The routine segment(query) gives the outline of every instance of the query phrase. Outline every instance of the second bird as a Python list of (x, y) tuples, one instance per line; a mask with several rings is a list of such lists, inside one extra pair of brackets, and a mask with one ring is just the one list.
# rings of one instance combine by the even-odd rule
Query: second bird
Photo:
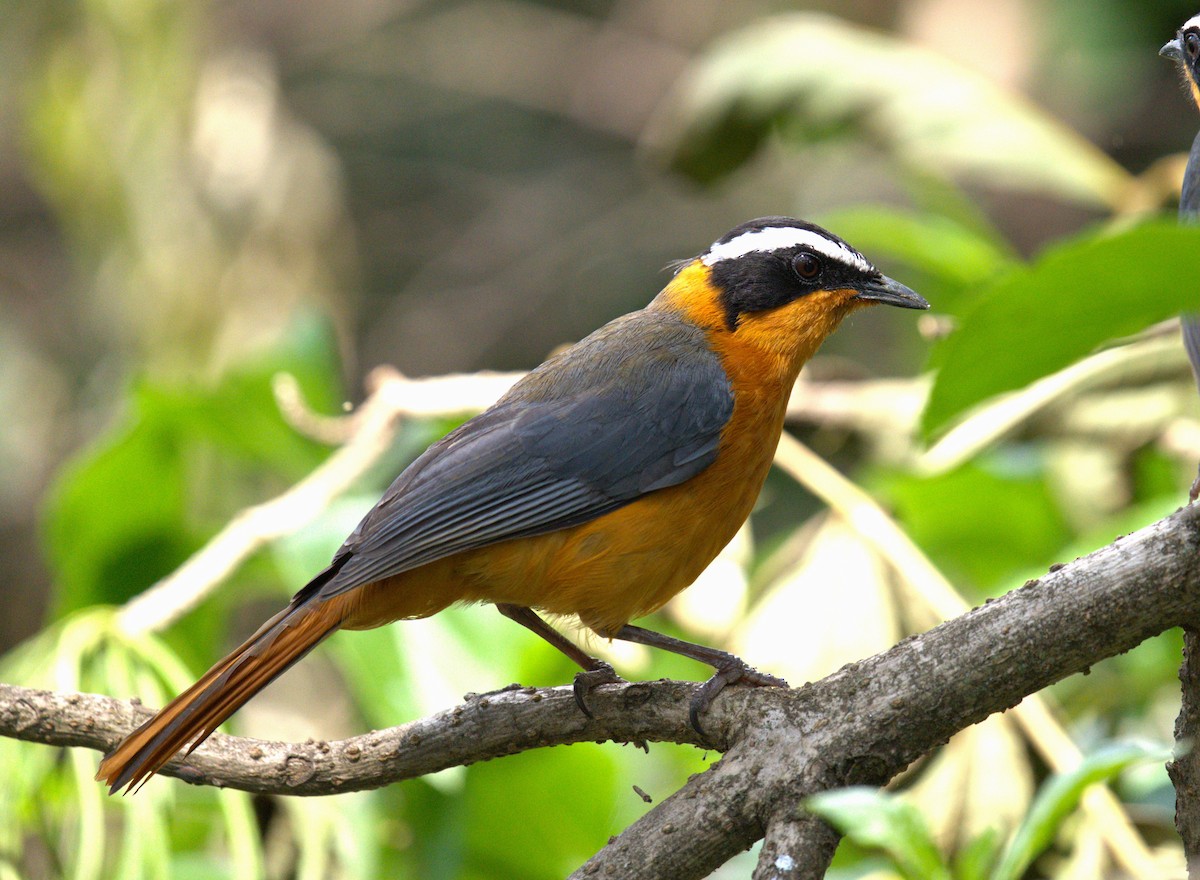
[(590, 656), (543, 621), (540, 614), (571, 615), (603, 638), (628, 640), (673, 651), (711, 665), (716, 670), (690, 706), (692, 725), (726, 684), (783, 685), (783, 681), (752, 669), (735, 656), (633, 626), (629, 621), (653, 612), (696, 579), (747, 519), (768, 472), (782, 429), (787, 401), (801, 367), (850, 312), (875, 303), (926, 310), (924, 298), (882, 274), (859, 252), (823, 228), (786, 217), (766, 217), (740, 225), (683, 265), (647, 308), (618, 318), (533, 370), (491, 407), (434, 444), (399, 476), (321, 572), (258, 631), (119, 745), (101, 764), (99, 775), (113, 790), (139, 784), (188, 744), (193, 749), (244, 703), (336, 629), (362, 629), (433, 614), (454, 603), (486, 602), (551, 643), (581, 666), (574, 691), (583, 712), (592, 686), (620, 680), (609, 666)]
[[(1196, 15), (1183, 24), (1175, 36), (1161, 48), (1160, 55), (1175, 61), (1194, 102), (1200, 109), (1200, 15)], [(1200, 216), (1200, 132), (1193, 142), (1185, 168), (1179, 203), (1179, 220), (1184, 223), (1196, 223)], [(1200, 317), (1195, 314), (1184, 314), (1181, 320), (1183, 342), (1198, 389), (1200, 389)], [(1200, 495), (1200, 474), (1198, 474), (1189, 491), (1189, 500), (1195, 502)]]

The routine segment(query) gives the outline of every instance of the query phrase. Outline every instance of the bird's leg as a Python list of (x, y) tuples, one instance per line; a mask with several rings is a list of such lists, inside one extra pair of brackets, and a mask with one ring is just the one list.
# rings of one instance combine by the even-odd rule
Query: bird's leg
[(504, 616), (520, 624), (536, 634), (580, 666), (584, 670), (575, 676), (573, 687), (576, 702), (582, 712), (589, 718), (594, 717), (586, 701), (587, 695), (598, 685), (623, 683), (624, 679), (617, 675), (610, 664), (589, 655), (546, 623), (529, 607), (506, 603), (497, 603), (495, 607)]
[(611, 637), (666, 650), (693, 659), (711, 666), (715, 669), (714, 675), (700, 687), (692, 699), (689, 709), (689, 719), (692, 727), (700, 734), (704, 733), (699, 720), (714, 699), (726, 685), (740, 682), (755, 686), (789, 687), (787, 682), (781, 678), (756, 670), (735, 655), (713, 648), (691, 643), (636, 626), (624, 625)]

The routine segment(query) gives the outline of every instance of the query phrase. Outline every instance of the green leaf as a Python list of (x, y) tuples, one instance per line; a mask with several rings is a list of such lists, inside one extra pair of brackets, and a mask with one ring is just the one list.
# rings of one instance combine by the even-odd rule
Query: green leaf
[(168, 434), (145, 413), (138, 413), (139, 401), (135, 400), (131, 424), (120, 428), (65, 466), (49, 496), (46, 517), (46, 543), (59, 591), (57, 597), (60, 615), (98, 602), (123, 600), (171, 569), (195, 547), (198, 539), (181, 528), (184, 510), (182, 461)]
[(1041, 788), (1022, 824), (1017, 829), (993, 875), (991, 880), (1019, 880), (1033, 861), (1052, 841), (1061, 823), (1076, 807), (1085, 789), (1092, 784), (1111, 778), (1133, 763), (1145, 760), (1167, 760), (1170, 756), (1169, 751), (1132, 744), (1115, 744), (1100, 749), (1087, 756), (1071, 771), (1053, 776)]
[(909, 535), (932, 557), (937, 565), (956, 583), (987, 589), (1005, 586), (1011, 577), (1054, 562), (1072, 534), (1042, 471), (1040, 460), (1025, 449), (1006, 448), (954, 470), (930, 477), (890, 472), (875, 482)]
[(824, 218), (830, 227), (845, 231), (845, 237), (854, 241), (855, 245), (875, 257), (881, 254), (952, 282), (963, 285), (979, 283), (1010, 267), (1015, 262), (1016, 256), (1003, 241), (941, 215), (911, 212), (884, 205), (871, 205), (838, 210)]
[(954, 876), (959, 880), (989, 880), (992, 867), (998, 858), (1000, 846), (1000, 835), (997, 828), (989, 828), (967, 843), (958, 853), (954, 862)]
[(893, 862), (897, 870), (908, 880), (950, 880), (950, 874), (922, 817), (916, 808), (902, 799), (870, 787), (852, 787), (823, 793), (810, 798), (806, 803), (807, 808), (830, 823), (856, 844), (885, 852)]
[(878, 143), (919, 172), (972, 180), (991, 186), (1046, 192), (1089, 205), (1116, 207), (1125, 196), (1131, 178), (1117, 163), (1077, 134), (1054, 121), (1025, 98), (1006, 91), (983, 76), (898, 37), (816, 14), (798, 14), (766, 19), (725, 39), (698, 65), (674, 100), (670, 114), (660, 119), (649, 137), (673, 167), (699, 180), (712, 181), (743, 165), (775, 129), (792, 138), (808, 140), (845, 135)]
[(935, 348), (930, 363), (939, 370), (923, 418), (927, 436), (945, 427), (951, 419), (994, 394), (1016, 389), (1065, 367), (1110, 340), (1130, 335), (1183, 311), (1195, 309), (1200, 301), (1191, 278), (1200, 262), (1200, 229), (1179, 227), (1173, 222), (1155, 221), (1111, 235), (1088, 234), (1049, 250), (1031, 265), (1007, 273), (982, 292), (977, 303), (962, 316), (959, 328)]
[(907, 211), (885, 206), (868, 206), (835, 211), (822, 218), (822, 223), (847, 240), (890, 274), (900, 274), (886, 266), (898, 264), (923, 276), (922, 280), (905, 281), (911, 286), (915, 286), (932, 302), (935, 312), (957, 314), (987, 280), (1012, 267), (1017, 257), (1002, 239), (942, 215)]

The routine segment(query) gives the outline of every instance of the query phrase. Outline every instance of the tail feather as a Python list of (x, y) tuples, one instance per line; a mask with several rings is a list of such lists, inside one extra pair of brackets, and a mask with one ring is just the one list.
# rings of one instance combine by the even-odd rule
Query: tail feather
[(111, 794), (122, 788), (132, 789), (156, 772), (186, 744), (188, 755), (250, 698), (299, 660), (341, 624), (343, 602), (337, 600), (305, 602), (299, 594), (290, 606), (269, 620), (252, 636), (149, 720), (131, 733), (102, 761), (96, 778), (109, 784)]

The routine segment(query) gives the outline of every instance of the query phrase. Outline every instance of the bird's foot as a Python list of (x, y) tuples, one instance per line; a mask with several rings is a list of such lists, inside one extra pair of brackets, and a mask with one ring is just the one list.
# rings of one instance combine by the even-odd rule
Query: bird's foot
[(689, 720), (693, 729), (703, 736), (705, 732), (700, 724), (700, 716), (707, 711), (714, 699), (727, 685), (741, 683), (757, 687), (790, 687), (784, 679), (754, 669), (739, 658), (731, 656), (729, 661), (717, 667), (714, 675), (701, 686), (694, 695), (689, 708)]
[(587, 698), (593, 689), (602, 685), (627, 683), (615, 671), (611, 665), (603, 661), (596, 661), (596, 665), (591, 669), (577, 673), (574, 680), (573, 687), (575, 700), (582, 713), (589, 718), (595, 717), (587, 703)]
[(1194, 503), (1200, 495), (1200, 470), (1198, 473), (1189, 490), (1189, 503)]

